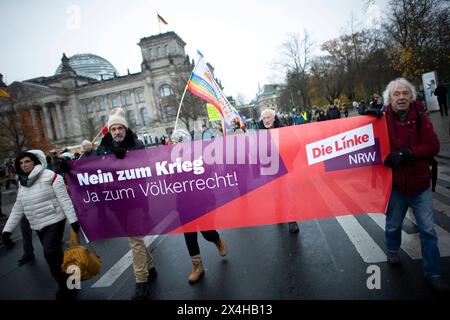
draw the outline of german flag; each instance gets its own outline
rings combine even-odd
[[[157,15],[158,21],[166,25],[168,25],[168,24],[157,12]]]

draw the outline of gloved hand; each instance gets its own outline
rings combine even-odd
[[[77,221],[72,223],[71,222],[71,226],[74,232],[77,233],[79,232],[80,226],[79,222]]]
[[[384,113],[380,110],[376,109],[370,109],[370,108],[365,110],[360,114],[365,115],[373,115],[377,117],[378,119],[382,118],[383,114]]]
[[[411,160],[414,158],[411,149],[407,148],[403,148],[390,153],[386,158],[383,165],[393,168],[397,167],[397,166],[403,162]]]
[[[127,150],[125,148],[119,147],[113,147],[112,150],[113,154],[115,155],[117,159],[123,159],[125,157]]]
[[[15,244],[15,242],[10,239],[11,233],[9,232],[3,232],[2,235],[2,240],[6,248],[9,249],[13,248]]]

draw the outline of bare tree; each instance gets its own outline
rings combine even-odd
[[[388,8],[387,22],[383,24],[383,29],[386,34],[386,42],[389,49],[391,62],[394,68],[404,76],[417,83],[420,82],[421,73],[435,69],[440,71],[445,77],[449,76],[448,68],[449,64],[448,59],[450,51],[450,22],[449,17],[450,11],[450,2],[445,0],[390,0]]]
[[[15,155],[26,149],[39,149],[45,152],[49,151],[54,148],[54,144],[50,140],[46,139],[43,133],[45,128],[43,127],[42,123],[37,123],[33,126],[29,114],[24,111],[15,111],[11,106],[10,110],[3,111],[0,115],[0,129],[2,133],[0,140],[0,153],[10,154],[12,153]]]
[[[305,29],[302,37],[298,34],[290,34],[287,39],[282,45],[282,60],[279,62],[283,67],[286,73],[287,83],[288,87],[296,92],[298,92],[304,107],[310,106],[310,101],[308,80],[312,59],[312,51],[314,47],[314,44],[308,31]]]

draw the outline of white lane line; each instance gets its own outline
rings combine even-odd
[[[439,169],[441,168],[438,168],[438,179],[440,179],[450,183],[450,176],[442,173],[439,173]]]
[[[437,184],[436,187],[436,192],[448,198],[450,198],[450,188],[446,188],[441,186]]]
[[[351,241],[362,258],[364,262],[369,263],[376,263],[388,261],[386,255],[384,252],[367,232],[359,223],[354,216],[350,215],[344,216],[335,217]]]
[[[108,287],[112,285],[128,268],[132,263],[132,252],[130,249],[123,257],[116,262],[114,266],[109,269],[100,279],[91,286],[91,288],[99,288]],[[147,247],[156,240],[159,236],[144,236],[144,242]]]
[[[441,257],[445,257],[450,256],[450,233],[436,224],[434,224],[434,228],[438,238],[438,245]],[[409,209],[407,213],[406,217],[416,225],[417,225],[417,223],[411,209]]]
[[[409,234],[402,230],[402,239],[401,248],[413,259],[421,259],[422,257],[420,249],[419,233]],[[369,215],[385,232],[385,214],[376,214],[370,213]]]
[[[387,257],[381,248],[376,243],[373,239],[359,223],[353,215],[348,215],[344,216],[337,216],[335,217],[365,263],[375,263],[387,261]],[[349,211],[345,204],[328,186],[320,176],[311,180],[317,190],[320,190],[323,197],[329,200],[329,203],[336,212],[347,212]]]
[[[401,248],[413,259],[422,259],[419,233],[409,234],[402,230],[402,241]],[[446,257],[450,256],[450,233],[434,223],[434,228],[438,238],[438,245],[441,257]],[[368,214],[384,231],[385,229],[385,215],[375,214]],[[410,208],[407,213],[406,218],[416,225],[417,224]]]
[[[109,287],[119,278],[132,263],[132,251],[130,250],[120,259],[115,263],[113,267],[108,270],[100,279],[91,286],[91,288]],[[168,214],[154,229],[154,231],[160,233],[172,223],[175,222],[179,225],[181,224],[179,215],[177,211],[173,210],[168,213]],[[144,242],[147,247],[155,241],[158,237],[158,235],[154,235],[150,236],[144,236]]]
[[[450,217],[450,206],[438,200],[433,198],[432,200],[433,202],[433,208],[438,211],[444,214],[449,217]],[[437,186],[436,189],[437,192],[442,194],[442,190],[439,189],[442,187]]]

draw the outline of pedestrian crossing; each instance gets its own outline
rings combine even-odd
[[[367,264],[382,263],[387,261],[384,245],[376,241],[367,226],[353,215],[335,217],[336,223],[336,227],[341,228],[350,241],[355,251],[357,257]],[[450,176],[450,167],[440,165],[438,173],[438,183],[435,194],[433,192],[433,204],[435,211],[450,218]],[[127,252],[90,287],[95,288],[103,288],[111,286],[132,264],[131,250]],[[401,250],[413,260],[417,260],[422,259],[419,234],[418,232],[409,233],[403,229]],[[450,232],[435,223],[434,227],[439,240],[438,244],[439,246],[441,257],[450,257]],[[378,213],[368,213],[369,220],[373,221],[381,233],[385,231],[385,215]],[[417,226],[414,216],[410,208],[405,218],[412,225]],[[144,239],[147,246],[149,246],[157,240],[159,236],[148,236]],[[321,188],[322,192],[327,192],[326,188]],[[335,195],[331,193],[328,196],[332,198]]]

